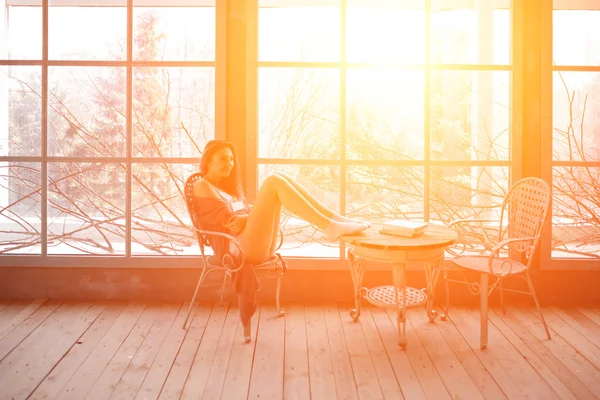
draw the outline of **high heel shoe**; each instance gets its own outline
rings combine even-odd
[[[250,321],[245,325],[243,325],[243,331],[244,339],[245,343],[249,343],[251,340],[251,321]]]

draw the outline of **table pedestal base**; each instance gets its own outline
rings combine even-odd
[[[406,308],[426,303],[428,317],[430,322],[434,321],[437,315],[433,309],[434,291],[440,271],[439,264],[443,259],[444,253],[443,249],[414,251],[404,250],[385,250],[368,248],[356,246],[350,246],[348,253],[349,265],[354,288],[355,308],[349,312],[354,321],[358,321],[361,313],[361,302],[363,297],[376,306],[396,309],[397,313],[398,342],[401,347],[406,348]],[[381,286],[370,289],[361,286],[366,268],[366,260],[392,263],[393,286]],[[416,262],[425,264],[427,288],[420,290],[406,286],[406,264]]]

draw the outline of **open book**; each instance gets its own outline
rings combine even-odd
[[[413,237],[421,235],[426,227],[429,226],[427,222],[420,221],[400,220],[393,220],[385,222],[379,233],[386,234],[407,237]]]

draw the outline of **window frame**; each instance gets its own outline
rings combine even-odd
[[[208,6],[215,7],[215,61],[133,61],[133,10],[139,6],[152,6],[171,5],[174,3],[149,0],[134,0],[119,1],[51,0],[7,0],[4,7],[33,5],[42,7],[42,57],[38,60],[0,59],[0,66],[41,66],[42,117],[41,132],[41,156],[0,156],[0,162],[35,162],[41,164],[41,194],[40,198],[41,214],[41,254],[4,254],[0,256],[0,266],[79,267],[155,268],[169,266],[184,268],[198,268],[198,257],[186,256],[132,255],[132,189],[133,166],[140,164],[162,163],[173,164],[196,164],[199,158],[185,157],[142,157],[133,155],[133,123],[132,119],[133,105],[133,69],[137,67],[214,67],[215,85],[214,97],[215,119],[215,139],[225,139],[226,135],[225,117],[226,113],[225,91],[226,83],[226,26],[227,10],[225,1],[195,0],[183,0],[175,2],[179,6]],[[126,165],[125,234],[125,255],[90,255],[48,254],[48,165],[53,162],[82,162],[121,163]],[[55,66],[70,67],[126,67],[126,155],[121,157],[92,157],[48,156],[48,69]],[[127,20],[126,59],[117,61],[80,60],[49,60],[48,55],[48,9],[57,5],[62,6],[98,5],[103,6],[123,6],[127,8]]]
[[[485,167],[498,166],[507,167],[512,180],[518,179],[521,169],[518,165],[520,159],[518,146],[513,145],[519,138],[518,129],[513,125],[514,83],[514,62],[510,64],[436,64],[430,62],[430,40],[431,0],[424,0],[426,47],[424,64],[403,65],[380,63],[353,63],[345,61],[346,35],[346,17],[345,12],[346,0],[335,1],[340,7],[340,62],[290,62],[258,61],[258,4],[260,0],[251,0],[247,4],[248,21],[253,21],[248,27],[249,44],[247,65],[248,105],[247,135],[250,139],[246,154],[249,166],[246,179],[250,199],[255,197],[258,186],[258,172],[260,165],[266,164],[295,165],[320,165],[336,166],[340,168],[340,212],[344,213],[346,209],[346,173],[349,166],[364,165],[387,166],[412,166],[423,167],[424,185],[424,214],[427,219],[429,215],[430,171],[430,167],[445,166],[480,166]],[[331,68],[340,70],[340,153],[338,159],[300,159],[262,158],[257,156],[258,138],[258,72],[260,68]],[[346,70],[352,68],[371,68],[384,67],[407,69],[416,69],[424,72],[424,160],[415,161],[387,160],[374,161],[368,160],[349,160],[345,159],[346,103]],[[511,86],[509,94],[509,128],[513,135],[509,139],[509,159],[496,161],[475,161],[471,160],[457,161],[431,160],[430,155],[430,89],[429,84],[432,71],[453,71],[451,70],[472,71],[509,71]],[[331,265],[345,265],[346,245],[341,241],[338,258],[321,259],[304,257],[305,261],[326,260]],[[494,7],[503,5],[511,10],[511,21],[513,11],[512,0],[494,0]],[[451,2],[455,6],[473,4],[472,0],[456,0]],[[513,43],[509,41],[509,61],[513,59]],[[279,1],[287,4],[295,1],[272,0],[273,4]]]
[[[49,0],[6,0],[5,6],[36,5],[44,7],[43,18],[44,34],[42,60],[0,60],[0,66],[38,66],[42,67],[43,121],[47,120],[48,66],[123,66],[131,77],[131,69],[138,66],[177,67],[211,66],[215,68],[215,138],[237,140],[244,136],[247,165],[245,177],[250,199],[256,195],[259,164],[284,163],[289,160],[257,158],[257,76],[259,66],[290,66],[289,63],[258,63],[257,19],[258,7],[257,0],[244,1],[246,29],[245,33],[246,63],[242,67],[246,80],[245,102],[246,106],[245,133],[226,133],[226,52],[226,24],[229,16],[225,0],[216,0],[216,53],[214,62],[185,62],[175,61],[155,62],[135,61],[131,60],[131,39],[133,0],[127,0],[128,42],[127,59],[122,61],[64,60],[48,60],[47,32]],[[128,163],[127,184],[131,185],[132,163],[172,162],[195,163],[197,158],[151,158],[131,157],[131,123],[127,124],[129,143],[126,157],[114,158],[97,157],[93,158],[53,157],[47,155],[47,126],[42,122],[42,155],[38,157],[4,156],[0,160],[4,162],[40,162],[42,166],[42,243],[43,251],[41,255],[0,255],[0,265],[21,267],[142,268],[197,268],[199,260],[194,256],[131,256],[131,241],[127,240],[126,256],[87,255],[47,255],[47,167],[49,162],[62,161],[103,161]],[[552,66],[552,9],[581,9],[598,10],[600,5],[593,0],[554,0],[539,0],[542,21],[541,48],[542,66],[540,72],[542,79],[542,141],[541,176],[550,183],[552,179],[552,167],[562,164],[552,160],[552,118],[552,75],[554,71],[600,71],[600,66]],[[520,5],[527,0],[494,0],[494,5],[510,4],[512,17],[511,64],[505,69],[511,71],[511,92],[510,127],[512,131],[509,165],[513,181],[523,175],[523,107],[528,99],[524,98],[523,65],[522,52],[523,28],[516,25],[527,17],[533,16]],[[540,262],[542,270],[599,270],[600,263],[592,259],[552,259],[550,251],[551,226],[548,220],[542,236]],[[340,257],[335,259],[305,258],[288,257],[288,263],[292,269],[346,270],[344,244],[340,248]],[[178,0],[174,3],[166,0],[136,0],[136,6],[200,6],[212,3],[208,0]],[[117,0],[52,0],[52,6],[95,5],[104,6],[117,5]],[[131,192],[127,199],[127,235],[131,236]],[[441,66],[431,65],[428,71],[436,69],[463,69],[469,65],[445,64]],[[473,165],[472,162],[430,161],[428,165]],[[127,111],[131,122],[131,79],[128,79]],[[349,163],[344,160],[331,160],[331,165],[338,165],[345,170]],[[313,163],[314,160],[290,160],[297,163]],[[304,0],[271,0],[292,3]],[[453,0],[459,5],[472,0]],[[600,166],[600,162],[592,162],[589,166]],[[345,98],[345,92],[341,90],[340,96]],[[319,164],[330,163],[319,159]],[[498,70],[498,64],[489,69]],[[353,66],[347,62],[344,68]],[[427,112],[425,124],[429,124]],[[345,195],[339,199],[345,203]],[[344,181],[340,189],[345,190]],[[484,70],[489,67],[478,65]]]
[[[549,183],[553,183],[553,168],[562,166],[585,167],[600,167],[600,161],[558,161],[553,159],[553,81],[554,73],[559,71],[572,72],[600,72],[600,66],[564,65],[553,65],[553,10],[581,10],[600,11],[600,3],[589,0],[543,0],[541,8],[542,38],[541,52],[542,62],[541,72],[542,82],[542,142],[541,161],[542,178]],[[540,247],[541,251],[540,261],[542,270],[583,271],[600,271],[600,261],[596,258],[553,258],[551,245],[552,239],[552,200],[549,216],[542,232],[541,243]]]

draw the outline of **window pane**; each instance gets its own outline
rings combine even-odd
[[[431,158],[438,160],[507,160],[509,156],[509,102],[510,80],[508,71],[433,71],[431,77]]]
[[[180,61],[215,61],[216,24],[215,7],[201,6],[203,7],[134,7],[134,41],[133,56],[134,60],[157,61],[175,60]]]
[[[378,160],[423,159],[424,136],[423,131],[424,111],[423,94],[424,90],[423,72],[410,70],[378,69],[349,69],[347,73],[347,115],[346,136],[347,140],[346,155],[347,159],[373,159]]]
[[[269,176],[276,172],[282,172],[288,174],[326,207],[335,212],[339,212],[340,197],[339,193],[340,171],[339,166],[290,165],[259,165],[259,186]],[[284,231],[284,244],[279,252],[284,256],[328,258],[339,258],[339,242],[331,243],[326,241],[324,233],[316,227],[297,217],[288,213],[284,208],[281,223]]]
[[[125,156],[125,68],[117,67],[49,67],[48,154],[55,156]]]
[[[599,219],[600,213],[600,168],[594,167],[554,167],[553,172],[553,206],[552,229],[552,258],[567,258],[600,257],[600,223]]]
[[[158,68],[145,67],[133,69],[133,106],[134,156],[162,157],[199,156],[206,142],[214,137],[215,96],[214,81],[214,68]]]
[[[553,91],[553,159],[564,161],[596,161],[600,159],[600,73],[594,72],[554,72]]]
[[[40,198],[41,186],[40,163],[0,163],[0,207],[2,211],[0,215],[0,254],[41,254],[41,207]]]
[[[273,68],[259,68],[259,99],[258,104],[259,128],[258,157],[283,158],[309,158],[318,159],[339,157],[339,69]]]
[[[6,9],[7,18],[0,22],[3,35],[6,35],[6,43],[0,58],[17,59],[34,59],[41,60],[42,56],[42,7],[37,6],[8,6]],[[7,49],[8,54],[4,53]]]
[[[558,65],[600,65],[600,29],[597,28],[600,24],[600,10],[554,10],[553,15],[553,61]]]
[[[350,166],[347,173],[347,216],[354,217],[376,223],[392,219],[424,219],[424,206],[423,198],[424,194],[424,184],[423,167],[369,166]]]
[[[53,0],[49,0],[48,21],[48,43],[49,59],[70,60],[124,60],[126,56],[126,44],[127,18],[126,1],[122,0],[111,1],[111,5],[118,5],[118,7],[103,7],[87,6],[83,7],[53,6]]]
[[[465,2],[465,6],[461,8],[448,8],[446,0],[432,0],[431,35],[431,63],[486,64],[509,64],[511,28],[509,9],[495,9],[493,0],[474,0],[470,2]]]
[[[125,177],[125,164],[59,163],[49,163],[48,168],[48,254],[57,254],[123,255],[125,250],[125,198],[126,194]]]
[[[430,221],[445,224],[461,219],[477,219],[492,220],[493,222],[462,224],[455,224],[454,228],[459,234],[459,240],[451,247],[449,256],[458,254],[480,256],[485,249],[485,244],[490,240],[495,240],[499,233],[501,207],[509,185],[509,167],[431,167]],[[507,256],[507,253],[501,250],[502,256]]]
[[[508,190],[509,182],[509,167],[493,167],[467,166],[445,167],[431,167],[430,220],[439,221],[446,224],[454,220],[466,218],[487,219],[499,219],[501,205]]]
[[[302,6],[298,5],[290,6],[267,0],[259,0],[258,21],[258,56],[260,61],[301,61],[305,62],[326,61],[340,61],[340,8],[337,0],[330,1],[325,5],[312,5]]]
[[[182,164],[133,164],[132,218],[132,255],[154,255],[201,254],[195,237],[189,228],[191,224],[183,194],[184,182],[192,173],[197,172],[198,165]]]
[[[346,14],[347,22],[347,61],[365,63],[408,63],[419,64],[425,62],[425,22],[424,1],[394,2],[387,0],[370,1],[366,0],[348,0]]]
[[[8,101],[8,110],[3,109],[0,115],[0,156],[41,156],[41,116],[42,112],[41,99],[41,68],[25,66],[5,66],[0,69],[0,90]]]

